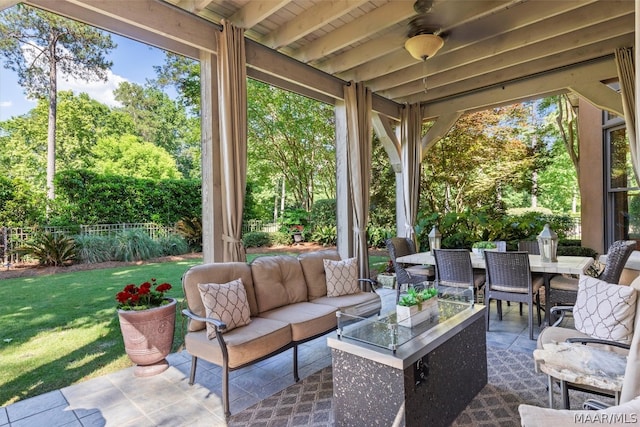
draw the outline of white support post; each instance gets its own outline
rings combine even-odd
[[[351,200],[351,187],[348,176],[347,137],[348,139],[346,107],[343,101],[337,101],[335,108],[336,148],[336,176],[337,188],[336,192],[337,216],[337,246],[340,256],[344,259],[354,256],[353,229],[353,212]]]
[[[223,257],[222,238],[222,217],[220,161],[220,143],[219,126],[218,93],[216,56],[203,50],[200,56],[201,80],[201,153],[202,187],[202,217],[203,263],[221,262]]]

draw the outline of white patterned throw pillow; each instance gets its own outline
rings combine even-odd
[[[358,265],[356,257],[343,260],[337,261],[325,259],[323,260],[326,277],[327,291],[327,297],[333,297],[361,292],[358,281]]]
[[[636,310],[637,291],[632,287],[624,285],[611,284],[587,275],[580,276],[577,298],[573,311],[575,328],[579,331],[593,337],[607,340],[611,340],[629,344],[631,341]]]
[[[240,278],[224,284],[207,283],[205,284],[197,284],[204,304],[206,316],[220,320],[225,323],[227,327],[224,332],[228,332],[238,327],[246,325],[250,323],[250,310],[245,288]],[[211,323],[206,324],[208,339],[216,339],[215,328]]]

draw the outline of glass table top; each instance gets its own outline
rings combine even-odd
[[[397,348],[441,323],[472,307],[474,303],[472,289],[464,288],[448,288],[438,288],[437,315],[428,316],[427,319],[410,327],[399,324],[395,305],[383,309],[380,314],[369,317],[361,317],[342,312],[338,313],[338,328],[337,335],[339,339],[345,338],[365,343],[395,352]]]

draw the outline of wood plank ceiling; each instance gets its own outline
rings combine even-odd
[[[570,90],[592,94],[595,98],[604,91],[600,85],[616,77],[613,57],[614,48],[634,45],[634,0],[434,0],[431,9],[424,17],[425,23],[444,38],[444,47],[434,56],[423,62],[412,58],[404,47],[411,20],[417,16],[413,0],[335,0],[164,0],[178,7],[215,23],[225,19],[245,29],[246,36],[254,41],[345,81],[363,81],[378,95],[400,103],[420,102],[437,109],[433,116],[445,114],[449,104],[451,111],[482,109],[492,105]]]

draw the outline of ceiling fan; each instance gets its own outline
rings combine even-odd
[[[408,38],[405,43],[405,48],[415,59],[423,61],[435,55],[440,48],[444,45],[444,40],[437,34],[438,30],[430,22],[428,15],[432,8],[433,4],[433,0],[417,0],[414,5],[414,10],[419,14],[409,22]]]

